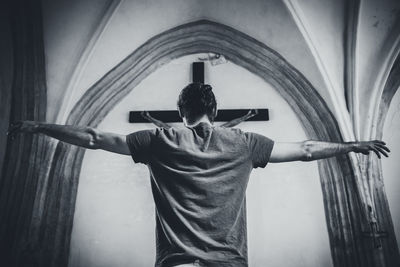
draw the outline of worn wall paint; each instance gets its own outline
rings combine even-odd
[[[145,166],[133,163],[130,157],[99,151],[87,151],[84,158],[78,192],[71,246],[70,266],[150,266],[154,261],[155,253],[154,226],[155,228],[154,206],[151,194],[148,171]],[[249,257],[251,266],[301,266],[332,266],[329,244],[317,166],[315,162],[303,163],[271,164],[265,169],[253,171],[248,190],[248,200]],[[206,80],[213,85],[220,108],[269,108],[271,120],[267,122],[255,122],[243,123],[240,127],[244,130],[264,134],[278,141],[299,141],[307,138],[295,114],[277,92],[261,79],[239,67],[229,63],[213,67],[206,65]],[[140,84],[106,117],[99,127],[101,130],[125,133],[154,127],[149,124],[127,124],[128,110],[159,109],[174,109],[179,91],[190,81],[190,63],[196,60],[197,54],[176,60],[159,69]]]
[[[398,90],[393,98],[386,118],[383,133],[383,139],[391,150],[392,151],[389,158],[383,158],[382,163],[383,175],[385,187],[394,226],[398,246],[400,247],[400,211],[399,207],[400,199],[400,181],[399,177],[400,173],[400,166],[399,164],[400,158],[400,93]]]

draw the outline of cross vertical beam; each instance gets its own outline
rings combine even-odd
[[[204,83],[204,62],[193,62],[192,67],[192,82],[195,83]]]

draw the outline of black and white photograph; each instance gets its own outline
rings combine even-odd
[[[0,267],[400,267],[400,39],[400,0],[2,0],[0,7]]]

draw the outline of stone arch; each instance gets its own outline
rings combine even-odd
[[[275,87],[278,92],[282,95],[298,116],[309,138],[330,141],[343,141],[336,121],[326,104],[309,81],[279,54],[264,44],[245,34],[225,25],[205,20],[201,20],[173,28],[150,39],[123,60],[86,91],[69,114],[67,124],[96,127],[114,106],[126,96],[139,83],[158,68],[174,59],[194,53],[211,52],[222,54],[230,61],[257,75]],[[43,212],[40,233],[40,240],[43,245],[40,249],[41,266],[67,266],[76,196],[84,149],[58,142],[52,157],[43,204]],[[318,163],[332,255],[335,266],[366,266],[367,257],[360,245],[361,213],[350,159],[346,156],[323,160]]]

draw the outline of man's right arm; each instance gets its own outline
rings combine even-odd
[[[8,132],[8,135],[13,136],[18,133],[41,133],[67,143],[90,149],[100,149],[116,153],[127,155],[131,154],[128,146],[126,142],[126,136],[118,134],[100,131],[94,128],[89,127],[66,125],[51,124],[32,121],[21,121],[14,124],[12,124]]]
[[[270,162],[275,163],[279,162],[300,161],[310,161],[327,158],[351,152],[361,153],[368,155],[372,150],[380,159],[382,155],[388,157],[389,150],[384,142],[379,140],[359,142],[344,142],[340,143],[319,141],[308,140],[303,142],[283,143],[276,142],[271,153]]]

